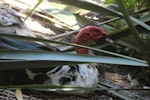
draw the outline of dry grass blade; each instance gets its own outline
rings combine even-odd
[[[109,85],[104,84],[106,83],[99,82],[98,86],[99,88],[108,89],[107,91],[125,100],[136,100],[134,99],[139,100],[145,100],[143,97],[136,95],[126,90],[130,90],[131,90],[133,89],[129,89],[125,90],[127,89],[118,90],[117,92],[116,89],[115,91],[116,87]],[[115,90],[108,90],[110,89],[108,88],[112,88]],[[143,90],[144,90],[144,89],[143,88]]]
[[[26,17],[24,21],[26,21],[27,18],[32,15],[34,11],[43,1],[44,0],[40,0],[29,13]]]

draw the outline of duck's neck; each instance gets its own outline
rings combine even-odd
[[[76,53],[78,54],[91,55],[91,56],[94,55],[93,50],[89,50],[84,48],[78,47],[76,49]]]
[[[80,47],[76,47],[76,53],[79,54],[83,54],[88,55],[89,53],[88,49],[87,49]]]

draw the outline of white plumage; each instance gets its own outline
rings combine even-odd
[[[47,84],[64,85],[69,85],[79,87],[89,87],[89,88],[93,87],[93,88],[97,86],[98,80],[98,71],[96,67],[97,66],[91,66],[92,64],[88,65],[90,64],[78,64],[80,65],[67,66],[57,67],[52,70],[48,72],[47,73],[48,76],[51,80],[44,83]],[[91,92],[93,91],[85,91],[81,90],[83,91],[74,91],[68,92],[66,93],[77,94],[86,94]]]

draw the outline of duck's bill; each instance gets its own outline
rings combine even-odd
[[[113,40],[108,37],[104,37],[106,38],[104,40],[109,43],[112,44],[113,44]]]

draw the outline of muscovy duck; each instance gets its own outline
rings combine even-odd
[[[45,72],[47,77],[50,77],[43,83],[46,84],[65,85],[67,85],[83,87],[93,88],[97,86],[98,82],[98,73],[97,64],[93,63],[89,64],[85,64],[71,65],[59,66],[52,69],[48,71],[47,69]],[[97,44],[95,43],[99,41],[97,40],[105,40],[110,43],[114,42],[112,40],[108,38],[108,34],[103,30],[103,28],[96,26],[87,26],[82,29],[81,30],[77,35],[75,41],[76,44],[78,44],[86,46],[90,46],[93,44]],[[88,49],[82,48],[80,47],[76,47],[76,50],[77,54],[82,54],[87,55],[85,54],[90,54]],[[66,93],[77,94],[87,94],[93,91],[71,91]],[[32,69],[34,70],[30,69],[34,72],[36,72],[36,70]],[[37,72],[40,70],[36,69],[38,70]],[[38,79],[38,77],[35,78]]]
[[[39,74],[35,75],[34,79],[35,81],[38,80],[37,83],[49,84],[62,85],[68,85],[82,87],[86,87],[93,88],[97,86],[98,80],[98,71],[95,63],[90,63],[92,64],[84,64],[72,65],[58,66],[54,68],[33,69],[30,69],[31,72],[37,73],[42,72]],[[91,46],[92,44],[96,44],[97,41],[101,40],[105,40],[108,42],[112,43],[112,40],[108,38],[108,34],[103,30],[103,28],[96,26],[87,26],[80,30],[80,31],[77,35],[75,41],[76,44],[78,44],[86,46]],[[36,43],[32,43],[14,39],[12,39],[5,37],[1,37],[0,40],[0,48],[6,49],[31,50],[49,50],[47,49],[40,48],[38,47],[43,47],[43,45]],[[76,50],[77,54],[89,54],[89,53],[88,49],[83,48],[79,47],[76,47]],[[77,94],[87,94],[91,92],[92,91],[86,91],[82,90],[84,91],[76,91],[68,92],[66,93]],[[22,45],[22,44],[27,44],[23,46],[22,48]],[[17,43],[17,46],[14,45],[16,43]],[[12,46],[12,43],[15,43],[13,44]],[[14,40],[15,42],[13,42]],[[20,44],[20,46],[18,45]]]
[[[52,68],[48,68],[38,69],[31,69],[27,70],[30,71],[34,73],[40,73],[41,74],[37,74],[33,77],[33,81],[27,82],[26,80],[29,80],[28,75],[26,75],[26,71],[25,70],[21,70],[7,71],[8,74],[10,74],[14,75],[14,79],[12,79],[12,84],[25,84],[29,83],[29,84],[34,82],[38,84],[44,83],[45,84],[65,85],[77,86],[82,87],[86,87],[93,88],[97,86],[98,80],[98,71],[95,63],[91,63],[93,64],[86,64],[70,65],[72,66],[67,65],[63,66],[59,66]],[[0,25],[4,27],[0,27],[0,32],[3,33],[10,34],[14,33],[14,34],[27,36],[36,37],[26,26],[20,19],[18,15],[11,9],[2,5],[0,5],[0,10],[1,8],[0,15]],[[87,26],[80,30],[80,31],[77,35],[75,41],[76,45],[77,44],[88,46],[92,46],[90,45],[95,44],[99,40],[105,40],[108,42],[112,43],[112,40],[108,38],[108,34],[100,27],[96,26]],[[46,50],[44,51],[52,50],[49,46],[41,43],[23,41],[6,37],[0,37],[0,49],[22,50]],[[91,53],[88,50],[88,49],[77,47],[76,46],[76,50],[77,54],[87,54]],[[87,94],[91,92],[92,91],[72,91],[66,93],[77,94]]]

